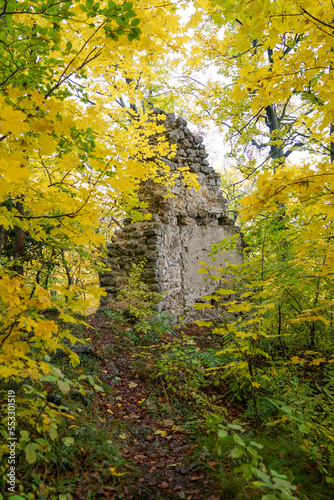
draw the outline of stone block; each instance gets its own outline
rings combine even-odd
[[[144,279],[145,278],[156,278],[157,276],[157,271],[153,269],[148,269],[144,271],[142,275]]]
[[[139,244],[136,249],[136,253],[139,254],[144,254],[147,250],[147,246],[145,245]]]
[[[149,245],[156,244],[156,245],[161,243],[161,236],[157,235],[153,235],[155,236],[151,236],[147,237],[147,245]]]
[[[194,143],[197,144],[201,144],[203,141],[204,140],[202,136],[198,135],[194,135],[193,138]]]
[[[106,277],[104,274],[100,279],[100,286],[103,287],[112,287],[116,286],[116,281],[114,278]]]
[[[190,165],[190,170],[196,173],[200,171],[201,167],[201,164],[199,163],[194,163]]]
[[[126,244],[124,244],[126,248],[133,248],[137,247],[138,243],[138,241],[136,240],[130,240],[126,242],[124,243]]]
[[[187,125],[187,121],[180,117],[178,117],[175,122],[176,127],[178,128],[182,127],[186,127]]]
[[[184,149],[190,148],[192,147],[192,143],[187,139],[185,139],[181,141],[180,144]]]
[[[196,225],[196,220],[194,218],[188,217],[179,217],[178,221],[179,223],[179,225],[189,226],[192,225]]]
[[[149,251],[147,252],[146,252],[144,256],[148,263],[149,262],[155,261],[155,259],[156,259],[158,255],[156,251]]]
[[[173,130],[173,131],[169,133],[169,137],[172,141],[177,142],[182,140],[183,138],[184,140],[184,133],[183,131],[179,129],[180,130]]]
[[[149,278],[146,278],[145,281],[147,285],[155,284],[159,284],[160,282],[159,277],[153,277]]]
[[[169,166],[171,170],[176,170],[177,168],[177,163],[175,163],[175,162],[171,160],[166,158],[163,158],[161,159],[163,163],[164,163],[168,166]]]
[[[209,174],[211,172],[211,168],[208,166],[201,165],[201,167],[200,171],[205,174]]]
[[[108,286],[104,287],[105,290],[108,294],[115,295],[118,293],[118,288],[115,286]]]
[[[143,234],[144,234],[144,236],[148,237],[153,236],[160,235],[160,230],[158,229],[149,229],[145,230]]]
[[[138,239],[143,236],[143,231],[137,230],[136,230],[134,234],[134,238]]]
[[[155,292],[161,292],[161,285],[155,284],[148,284],[148,287],[150,291]]]

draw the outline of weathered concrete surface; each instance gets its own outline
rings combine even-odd
[[[160,285],[166,296],[165,302],[170,310],[180,313],[198,301],[202,295],[210,294],[216,287],[217,283],[210,279],[204,280],[205,274],[197,272],[202,267],[201,262],[212,264],[219,267],[225,267],[227,262],[236,263],[241,259],[235,251],[227,252],[217,255],[217,259],[213,263],[208,254],[211,250],[211,243],[217,243],[234,234],[236,228],[220,226],[203,226],[191,225],[189,226],[165,226],[162,231],[162,241],[160,247],[160,254],[157,262],[160,272]]]
[[[108,295],[101,300],[101,305],[105,305],[115,300],[120,287],[124,282],[133,262],[139,262],[146,258],[146,266],[143,276],[150,290],[163,293],[164,297],[158,309],[176,315],[181,314],[204,295],[210,293],[221,285],[215,281],[202,279],[205,275],[198,272],[201,261],[211,263],[208,253],[211,249],[211,245],[240,232],[239,228],[234,225],[234,221],[228,217],[225,200],[219,189],[221,176],[209,166],[202,138],[191,133],[185,120],[168,115],[165,123],[167,136],[171,142],[177,145],[176,155],[173,159],[159,158],[168,165],[173,173],[180,173],[172,190],[174,197],[165,199],[166,188],[151,181],[144,183],[140,189],[139,196],[149,203],[148,210],[152,215],[152,220],[129,224],[128,220],[123,230],[116,232],[108,246],[108,264],[112,270],[100,276],[100,283],[106,290]],[[179,169],[186,166],[195,174],[201,187],[200,191],[186,188],[182,181],[183,173]],[[214,265],[225,266],[227,257],[232,264],[240,261],[241,238],[239,238],[238,249],[218,255]],[[191,308],[193,316],[202,316]]]

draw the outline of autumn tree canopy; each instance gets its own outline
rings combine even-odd
[[[140,100],[140,92],[131,82],[141,73],[143,81],[150,76],[150,64],[176,48],[184,36],[179,26],[179,17],[172,5],[156,6],[148,1],[115,3],[111,0],[105,2],[77,1],[56,2],[51,0],[31,2],[1,1],[0,88],[0,163],[1,175],[0,236],[2,273],[1,286],[2,328],[1,349],[2,376],[38,377],[49,370],[41,354],[31,355],[40,348],[55,349],[58,344],[56,327],[42,318],[38,311],[51,306],[50,290],[65,319],[67,307],[85,308],[85,303],[78,300],[82,294],[93,293],[96,278],[89,271],[78,277],[77,271],[81,266],[94,268],[97,259],[91,252],[104,242],[101,220],[127,213],[137,216],[133,209],[138,203],[135,196],[135,188],[142,179],[157,178],[157,164],[151,160],[166,152],[166,145],[149,141],[151,136],[164,129],[146,114],[133,109],[134,94]],[[160,165],[159,180],[164,183]]]
[[[224,318],[213,332],[224,339],[223,349],[213,356],[221,356],[224,374],[217,384],[227,380],[231,391],[248,399],[256,432],[269,428],[286,429],[309,459],[321,464],[323,476],[333,465],[333,441],[327,392],[321,392],[323,407],[319,408],[309,385],[304,387],[299,368],[307,372],[324,366],[321,377],[312,379],[331,388],[333,305],[333,193],[334,129],[333,92],[333,1],[265,0],[261,2],[233,0],[201,0],[174,2],[91,0],[0,0],[0,376],[6,383],[11,380],[25,388],[18,417],[33,427],[31,442],[23,449],[30,464],[45,445],[36,435],[55,441],[60,414],[45,405],[44,383],[54,383],[64,395],[81,381],[68,379],[50,360],[58,348],[66,351],[74,368],[80,359],[67,345],[77,340],[65,325],[81,321],[75,313],[86,311],[99,294],[96,278],[106,234],[120,216],[142,217],[136,191],[142,181],[148,179],[170,185],[168,166],[156,160],[173,154],[173,149],[163,138],[163,117],[157,121],[153,106],[170,111],[182,109],[189,120],[205,126],[208,119],[215,121],[229,150],[226,155],[239,176],[235,184],[247,181],[247,195],[232,206],[239,211],[247,245],[243,264],[216,270],[215,279],[230,279],[228,286],[199,306],[212,308],[215,302]],[[265,499],[293,499],[291,482],[279,483],[281,476],[266,469],[250,447],[249,461],[235,470],[247,480],[260,479],[271,492]],[[267,384],[275,395],[276,420],[267,419]],[[248,447],[235,437],[234,459],[247,455]],[[301,411],[291,395],[290,385],[296,390],[307,404]],[[42,311],[53,308],[59,312],[59,323],[46,318]],[[225,242],[213,249],[213,256],[230,244]],[[214,267],[204,266],[203,274],[210,274]],[[229,432],[221,426],[219,437]],[[98,388],[91,376],[88,382]],[[228,192],[229,179],[223,181]]]

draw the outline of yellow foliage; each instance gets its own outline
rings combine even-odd
[[[298,356],[293,356],[291,359],[291,361],[293,364],[304,363],[306,362],[306,360],[302,358],[301,358]]]

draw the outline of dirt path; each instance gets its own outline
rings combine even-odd
[[[216,465],[206,454],[197,449],[198,445],[189,431],[185,432],[184,427],[186,423],[183,418],[173,407],[166,393],[140,374],[134,360],[133,352],[123,348],[121,334],[113,329],[103,316],[92,317],[88,320],[95,330],[88,331],[90,337],[94,338],[94,331],[100,331],[99,336],[91,343],[99,357],[103,378],[111,387],[112,395],[101,395],[100,401],[106,421],[105,425],[111,428],[116,427],[121,429],[118,436],[120,449],[127,461],[134,466],[134,470],[122,478],[122,493],[117,495],[101,490],[101,498],[148,499],[220,500],[219,488],[210,472]]]

